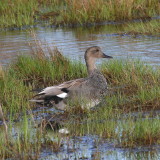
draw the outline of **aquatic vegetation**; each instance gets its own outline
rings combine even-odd
[[[41,135],[39,132],[37,135],[35,131],[34,135],[29,128],[29,123],[28,119],[24,116],[24,120],[21,121],[21,125],[20,129],[18,133],[14,132],[12,126],[13,128],[13,124],[10,120],[10,124],[9,125],[6,121],[5,123],[5,127],[7,127],[7,132],[3,130],[2,126],[1,125],[1,129],[0,138],[1,136],[0,145],[0,158],[3,159],[12,158],[10,157],[17,159],[28,159],[33,158],[31,159],[36,159],[38,153],[40,148],[39,145],[39,141],[38,140]],[[31,136],[33,139],[34,143],[35,144],[32,144],[33,142],[31,142]],[[5,121],[4,119],[3,121]]]
[[[8,112],[8,110],[11,112],[16,113],[23,109],[24,108],[30,108],[30,106],[28,100],[31,99],[32,92],[30,92],[32,89],[45,87],[49,85],[53,85],[64,81],[67,80],[78,78],[85,76],[86,76],[86,70],[80,62],[74,62],[70,61],[65,58],[55,49],[52,53],[50,52],[52,55],[50,60],[49,61],[47,57],[43,57],[42,53],[37,52],[37,54],[35,57],[23,56],[19,56],[16,63],[11,64],[9,68],[8,69],[4,71],[4,75],[0,80],[0,87],[3,95],[1,98],[2,108],[4,104],[4,111]],[[35,51],[34,54],[36,53]]]
[[[0,1],[0,28],[13,27],[22,27],[22,25],[33,25],[34,23],[34,19],[37,6],[38,8],[38,3],[34,0],[28,0],[30,1],[24,0],[18,0],[14,1],[4,0],[5,1]]]
[[[37,0],[17,0],[13,1],[7,0],[3,0],[5,1],[0,1],[0,28],[8,28],[8,27],[12,29],[17,28],[22,29],[20,28],[28,26],[32,25],[32,26],[37,24],[38,22],[38,18],[41,17],[41,12],[48,10],[52,4],[52,8],[56,8],[58,4],[58,7],[60,2],[59,0],[49,0],[45,1]],[[44,11],[41,11],[42,10]]]
[[[60,25],[81,25],[98,22],[107,21],[112,21],[129,20],[137,18],[146,18],[154,16],[160,14],[160,2],[157,0],[150,0],[146,1],[142,0],[134,0],[130,1],[126,0],[98,0],[100,1],[92,0],[78,0],[80,1],[72,0],[49,0],[45,1],[37,0],[17,0],[13,1],[5,0],[0,2],[0,28],[8,28],[8,27],[12,28],[17,27],[21,28],[30,25],[35,25],[43,21],[47,24]]]
[[[124,141],[121,141],[120,147],[134,147],[143,145],[148,146],[158,144],[160,144],[159,138],[160,134],[159,125],[160,124],[159,120],[159,116],[158,115],[155,119],[151,119],[147,118],[146,119],[142,118],[138,118],[137,120],[133,121],[133,119],[131,119],[125,122],[124,126],[122,127],[123,129],[122,134],[123,139],[124,137]]]
[[[6,140],[6,133],[3,128],[3,126],[1,126],[0,141],[0,159],[4,160],[9,158],[16,159],[20,159],[27,160],[29,159],[36,160],[39,158],[42,148],[45,149],[49,149],[54,151],[52,152],[57,152],[60,150],[61,146],[61,142],[60,138],[56,133],[54,134],[52,132],[52,136],[54,135],[54,140],[53,142],[53,137],[48,137],[48,132],[45,130],[41,124],[40,125],[39,127],[36,126],[37,124],[33,118],[33,115],[26,115],[23,111],[24,115],[23,118],[17,123],[16,124],[12,121],[6,122],[8,129],[7,134],[8,138]]]
[[[74,108],[70,108],[66,113],[57,115],[61,119],[65,121],[62,125],[70,131],[69,137],[76,136],[80,136],[88,134],[97,135],[102,139],[106,139],[110,141],[117,147],[135,147],[135,146],[159,144],[160,140],[159,136],[160,132],[159,127],[160,124],[159,117],[154,115],[154,111],[158,110],[160,106],[160,71],[137,60],[122,59],[122,60],[113,59],[113,60],[104,63],[99,67],[107,80],[109,87],[109,94],[105,97],[104,102],[98,107],[90,111],[88,110],[80,110],[78,106]],[[66,58],[56,48],[52,51],[49,47],[44,49],[37,42],[37,48],[33,49],[33,54],[30,56],[21,55],[7,67],[0,69],[0,85],[1,95],[0,100],[4,114],[5,119],[10,120],[9,128],[7,134],[10,135],[7,144],[5,144],[6,140],[5,138],[1,138],[0,145],[0,154],[1,160],[16,155],[24,159],[29,159],[30,155],[34,160],[39,156],[41,149],[52,145],[53,152],[58,152],[62,145],[60,137],[55,134],[51,137],[48,137],[47,128],[41,125],[40,128],[32,128],[37,122],[33,120],[31,121],[28,119],[34,119],[34,113],[30,114],[30,118],[27,117],[26,112],[31,111],[34,107],[34,105],[28,101],[33,96],[32,89],[38,88],[42,88],[47,86],[57,84],[69,80],[82,77],[86,77],[87,72],[84,64],[78,61],[72,61]],[[19,123],[22,123],[21,132],[16,137],[11,135],[11,131],[15,124],[10,122],[23,118]],[[57,141],[51,141],[54,136],[57,137]],[[149,114],[143,115],[146,111],[150,111]],[[4,131],[1,136],[5,137]]]
[[[66,126],[70,129],[74,136],[82,136],[87,134],[92,135],[98,135],[102,140],[106,139],[111,142],[117,147],[128,148],[133,148],[139,146],[146,146],[159,145],[160,141],[159,137],[160,133],[158,126],[160,125],[159,116],[154,114],[154,110],[159,109],[160,103],[159,96],[160,98],[160,87],[158,86],[152,90],[155,92],[151,93],[155,96],[150,98],[150,91],[146,93],[147,96],[142,100],[139,99],[138,95],[135,95],[137,100],[133,103],[133,97],[126,96],[126,95],[120,92],[116,95],[114,95],[107,97],[105,105],[100,106],[96,112],[94,111],[87,114],[87,118],[81,119],[81,122],[71,120]],[[149,112],[145,112],[145,110],[149,110]],[[145,98],[145,103],[144,101]]]
[[[69,80],[78,78],[85,77],[87,73],[86,70],[85,65],[80,62],[75,62],[63,57],[59,51],[56,49],[50,52],[50,58],[46,57],[44,52],[34,51],[34,56],[19,56],[16,62],[12,63],[7,69],[3,71],[3,75],[0,80],[1,85],[0,85],[3,96],[1,97],[2,105],[5,105],[5,110],[10,109],[14,112],[18,111],[24,107],[29,108],[30,105],[28,101],[33,93],[29,91],[35,88],[42,88],[47,86],[57,84]],[[144,65],[141,61],[119,60],[112,60],[112,61],[102,64],[101,68],[102,72],[106,78],[111,87],[111,92],[121,92],[126,96],[130,96],[130,104],[139,106],[137,105],[147,104],[146,100],[151,103],[151,101],[156,102],[157,97],[159,92],[158,88],[159,84],[159,70],[153,70],[151,66]],[[119,89],[114,88],[114,86],[119,86]]]
[[[133,35],[142,34],[149,35],[153,35],[160,36],[160,20],[150,20],[152,21],[142,22],[143,21],[135,23],[130,23],[124,26],[124,28],[125,32]]]
[[[74,1],[66,0],[66,3],[67,9],[62,11],[61,16],[62,14],[62,23],[68,24],[72,24],[79,23],[79,24],[90,23],[99,22],[109,20],[115,21],[132,19],[139,18],[144,18],[152,16],[156,14],[158,14],[160,5],[158,1],[147,1],[139,0],[141,1],[134,0],[130,1],[126,0],[118,1],[120,0],[108,0],[110,1],[102,0],[97,1],[95,0],[89,0],[87,1],[83,0],[79,1],[73,0]]]

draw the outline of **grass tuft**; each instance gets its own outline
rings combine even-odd
[[[32,25],[33,26],[41,22],[42,20],[45,24],[62,25],[81,25],[100,22],[105,21],[115,21],[128,20],[140,18],[146,18],[158,15],[160,12],[160,4],[159,0],[150,0],[146,1],[142,0],[98,0],[100,1],[94,0],[49,0],[45,1],[37,0],[16,0],[12,1],[8,0],[4,0],[0,2],[0,28],[10,28],[14,29],[15,27],[22,28]]]
[[[142,22],[143,21],[136,23],[130,23],[124,26],[124,29],[127,34],[136,35],[140,35],[138,34],[145,35],[153,35],[160,36],[160,20],[150,20],[152,21]]]

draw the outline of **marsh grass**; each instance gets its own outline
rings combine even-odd
[[[141,114],[145,111],[151,111],[151,113],[160,108],[160,73],[158,69],[154,69],[150,66],[144,64],[144,63],[137,60],[112,60],[101,64],[100,69],[107,80],[109,87],[109,93],[105,98],[105,102],[101,104],[98,108],[93,109],[92,111],[79,109],[77,106],[69,109],[65,114],[59,116],[65,116],[63,127],[70,129],[70,136],[80,136],[88,134],[98,135],[103,139],[111,140],[115,146],[122,147],[134,147],[137,145],[151,145],[160,143],[160,132],[158,128],[160,124],[159,117],[149,116],[144,118]],[[18,134],[18,138],[15,139],[13,135],[9,136],[8,144],[5,144],[4,138],[1,139],[0,144],[0,156],[2,159],[16,155],[22,159],[29,158],[29,156],[36,156],[31,158],[33,159],[38,157],[41,149],[50,145],[52,145],[53,151],[58,152],[62,146],[60,139],[56,142],[52,142],[52,139],[46,139],[46,129],[42,127],[36,130],[34,136],[30,133],[32,132],[29,128],[30,123],[27,118],[26,113],[27,110],[32,110],[34,106],[28,100],[32,98],[33,94],[31,90],[57,84],[65,81],[77,78],[86,77],[87,73],[85,65],[77,61],[72,61],[62,56],[56,47],[53,51],[51,48],[45,49],[37,42],[37,48],[33,48],[33,54],[30,56],[21,55],[12,63],[6,68],[2,68],[0,71],[0,88],[2,95],[0,99],[4,115],[5,118],[13,121],[17,119],[21,119],[20,116],[24,117],[22,132]],[[135,111],[138,112],[137,116],[132,115]],[[11,122],[10,128],[14,127]],[[9,130],[7,134],[12,134]],[[30,138],[34,141],[29,141]],[[26,153],[29,153],[27,157]]]
[[[137,18],[146,18],[154,16],[160,14],[160,4],[158,0],[150,0],[146,1],[142,0],[130,0],[132,1],[126,0],[98,0],[100,1],[92,0],[78,0],[80,1],[72,0],[49,0],[45,1],[37,0],[18,0],[12,1],[8,0],[0,1],[0,28],[10,28],[14,29],[16,27],[22,28],[26,26],[38,24],[41,20],[48,24],[59,25],[83,25],[97,22],[108,21],[112,21],[129,20]]]
[[[40,140],[41,136],[42,136],[38,130],[37,131],[37,132],[29,127],[29,125],[31,125],[26,116],[24,116],[22,121],[21,119],[21,124],[17,130],[16,127],[10,120],[10,123],[7,123],[8,127],[8,129],[7,136],[8,134],[7,144],[5,138],[6,136],[6,131],[5,133],[1,127],[1,131],[0,138],[1,136],[0,145],[0,158],[3,159],[11,158],[18,159],[25,159],[23,160],[32,159],[37,159],[38,155],[38,154],[40,151]],[[14,132],[13,129],[13,125],[14,127]]]
[[[139,18],[145,18],[154,15],[159,12],[159,10],[158,12],[160,6],[159,2],[155,0],[153,1],[145,1],[139,0],[141,1],[134,0],[130,1],[126,0],[119,1],[119,0],[108,1],[102,0],[97,1],[95,0],[87,0],[89,1],[84,0],[76,1],[77,0],[69,1],[71,0],[66,0],[67,9],[63,11],[62,12],[63,23],[70,23],[72,24],[77,23],[81,24],[88,23],[104,21],[109,20],[115,21],[132,19]]]
[[[1,160],[10,159],[18,159],[29,160],[27,159],[37,160],[40,156],[42,149],[48,149],[53,151],[54,152],[58,152],[62,146],[60,136],[55,133],[55,135],[52,131],[52,136],[54,135],[54,139],[53,141],[53,137],[49,136],[48,137],[48,132],[43,126],[41,122],[38,128],[37,124],[34,119],[32,114],[28,115],[26,114],[26,110],[25,110],[21,112],[23,113],[23,115],[20,120],[16,123],[10,120],[11,121],[6,122],[5,126],[7,126],[7,133],[5,127],[3,130],[3,126],[0,126],[1,131],[0,136],[0,158]]]
[[[121,141],[121,142],[120,146],[125,147],[134,147],[143,145],[147,146],[160,144],[160,140],[159,138],[160,134],[159,125],[159,118],[158,115],[155,119],[151,119],[147,118],[145,119],[141,118],[137,119],[134,123],[133,119],[129,119],[131,120],[125,122],[125,124],[123,124],[123,127],[122,138],[124,138],[124,141]],[[128,128],[127,126],[128,124]]]
[[[124,26],[124,29],[126,33],[134,35],[140,35],[138,34],[145,35],[153,35],[160,36],[160,20],[150,20],[152,21],[142,22],[143,21],[135,23],[130,23]]]
[[[158,128],[157,128],[160,124],[159,117],[152,116],[152,111],[159,110],[160,104],[160,75],[159,70],[155,70],[150,66],[148,66],[137,60],[114,60],[104,64],[100,67],[111,87],[110,90],[111,93],[106,97],[106,103],[101,106],[98,110],[92,111],[87,114],[87,118],[81,119],[81,123],[71,121],[68,126],[72,131],[74,135],[78,135],[95,134],[100,136],[100,137],[109,139],[118,147],[133,147],[146,145],[149,146],[155,144],[160,144],[160,139],[158,138],[160,133]],[[144,118],[142,115],[146,111],[150,111],[150,115]],[[134,113],[134,111],[136,116],[135,117],[131,114]]]
[[[42,88],[46,87],[50,85],[54,85],[65,81],[86,76],[86,69],[82,63],[78,62],[71,61],[64,57],[62,55],[56,48],[52,50],[48,48],[48,50],[44,50],[38,46],[36,46],[40,48],[33,50],[33,56],[19,56],[16,61],[11,64],[10,65],[7,69],[1,70],[0,84],[0,88],[2,92],[2,96],[0,98],[2,105],[3,110],[4,108],[4,113],[9,113],[7,112],[14,113],[12,114],[18,113],[24,109],[22,108],[31,108],[30,104],[28,100],[32,97],[33,93],[30,91],[33,89]],[[45,56],[49,54],[49,57]]]
[[[5,1],[0,1],[0,28],[12,27],[22,27],[22,25],[32,25],[34,24],[34,20],[36,9],[38,6],[38,5],[37,1],[33,0],[18,0],[14,1],[4,0]]]

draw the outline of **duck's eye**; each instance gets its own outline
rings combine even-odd
[[[97,49],[96,52],[99,52],[99,49]]]

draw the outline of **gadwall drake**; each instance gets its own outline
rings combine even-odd
[[[82,108],[86,107],[87,108],[91,108],[97,105],[100,101],[103,96],[106,95],[107,91],[107,84],[106,80],[100,71],[96,68],[95,63],[97,59],[102,58],[111,58],[113,57],[107,55],[102,52],[101,48],[97,46],[94,46],[87,49],[84,56],[87,68],[88,74],[87,78],[82,78],[69,81],[63,83],[59,85],[47,87],[43,89],[36,95],[30,101],[47,105],[47,104],[51,104],[56,107],[56,108],[61,110],[65,110],[68,102],[77,101],[77,99],[80,103]]]

